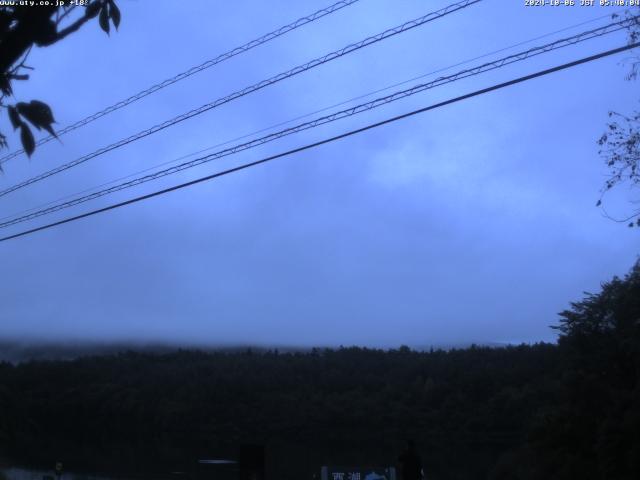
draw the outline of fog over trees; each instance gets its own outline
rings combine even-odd
[[[477,347],[419,352],[405,347],[387,351],[364,348],[314,349],[306,352],[252,351],[207,352],[192,350],[165,352],[133,352],[83,357],[68,361],[38,361],[0,364],[0,450],[15,460],[50,465],[57,457],[78,468],[145,472],[194,465],[195,460],[216,452],[229,455],[239,443],[265,443],[271,478],[309,478],[322,464],[393,464],[405,438],[415,438],[432,478],[555,479],[637,478],[640,473],[640,386],[640,263],[624,278],[615,278],[603,285],[600,293],[588,294],[559,315],[559,344],[520,345],[503,348]]]

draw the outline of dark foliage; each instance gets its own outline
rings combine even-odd
[[[30,125],[39,130],[44,129],[51,135],[56,136],[52,126],[55,122],[50,106],[40,101],[20,102],[14,105],[7,104],[5,99],[13,95],[12,82],[28,80],[29,76],[23,72],[33,69],[25,64],[32,47],[46,47],[54,44],[75,32],[91,19],[99,15],[99,25],[108,35],[110,30],[110,21],[117,30],[120,23],[121,14],[114,0],[90,0],[83,8],[70,2],[58,7],[54,1],[46,2],[51,5],[21,5],[19,1],[14,5],[0,6],[0,107],[6,108],[14,130],[20,129],[20,137],[23,148],[29,156],[34,152],[36,144]],[[0,133],[0,148],[8,146],[6,136]],[[75,9],[83,9],[82,14],[73,21],[67,20],[75,14]]]
[[[577,478],[588,479],[640,479],[640,392],[638,378],[640,371],[640,261],[624,279],[615,278],[602,286],[600,294],[587,294],[584,300],[572,304],[572,309],[561,313],[559,346],[563,357],[563,402],[550,410],[532,430],[532,444],[539,452],[541,477],[564,479]]]
[[[605,158],[611,174],[605,183],[603,195],[615,186],[627,183],[634,187],[640,186],[640,110],[629,116],[614,112],[608,114],[612,120],[608,125],[608,131],[597,141],[601,148],[599,153]],[[618,221],[624,222],[631,226],[640,226],[640,210],[635,210],[626,218]],[[602,204],[600,199],[598,205]]]
[[[501,349],[479,348],[421,353],[404,348],[390,351],[350,348],[299,353],[208,353],[185,351],[163,355],[134,353],[84,358],[68,362],[37,362],[0,366],[0,411],[4,412],[0,425],[6,455],[26,461],[41,460],[48,464],[58,455],[76,463],[89,457],[102,468],[126,462],[135,469],[126,457],[139,446],[137,454],[155,462],[173,457],[177,463],[196,453],[208,457],[214,452],[231,450],[241,442],[266,441],[281,476],[309,475],[322,464],[393,463],[407,436],[417,439],[430,472],[439,472],[440,478],[483,478],[502,453],[523,443],[531,415],[555,395],[557,354],[554,346],[544,344]]]
[[[265,443],[267,448],[269,478],[309,478],[323,464],[393,464],[407,437],[415,439],[431,479],[640,479],[640,270],[638,263],[627,277],[604,284],[600,293],[588,295],[561,314],[558,345],[542,344],[503,348],[475,347],[445,351],[415,352],[406,347],[388,351],[358,348],[289,353],[275,351],[138,353],[131,352],[81,358],[69,361],[34,361],[20,364],[0,363],[0,456],[27,463],[48,465],[60,458],[70,467],[96,470],[164,471],[196,465],[195,459],[233,455],[240,443]]]
[[[614,187],[627,184],[634,188],[640,185],[640,112],[625,115],[618,112],[609,111],[610,120],[605,133],[597,140],[600,147],[599,153],[605,161],[610,173],[601,192],[601,196],[596,206],[600,206],[605,195]],[[627,12],[627,16],[631,23],[629,30],[629,45],[640,41],[640,18],[637,11],[633,12]],[[610,218],[621,223],[626,223],[631,227],[636,226],[640,227],[640,209],[636,209],[625,218]],[[629,59],[630,69],[627,80],[637,80],[640,69],[640,57],[636,56]]]

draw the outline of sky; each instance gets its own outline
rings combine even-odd
[[[607,171],[596,144],[612,110],[629,113],[638,106],[638,84],[626,80],[628,52],[431,111],[278,160],[125,207],[0,244],[0,338],[30,341],[111,341],[308,346],[356,345],[381,347],[553,341],[559,313],[615,275],[623,276],[637,259],[639,231],[611,221],[595,205]],[[487,0],[258,91],[0,199],[0,217],[8,216],[360,96],[441,69],[425,81],[607,23],[615,7],[526,7],[523,1]],[[52,107],[59,129],[150,86],[330,4],[330,0],[294,1],[118,0],[123,21],[108,37],[94,21],[52,47],[34,49],[29,58],[31,80],[15,84],[16,101],[44,100]],[[6,163],[0,181],[3,189],[180,114],[354,42],[448,5],[450,1],[402,0],[363,0],[169,87],[37,149],[31,159],[21,156]],[[621,32],[431,90],[354,117],[316,128],[46,217],[2,230],[3,236],[144,194],[287,150],[504,81],[625,44],[626,36]],[[604,200],[608,213],[624,216],[637,193],[622,188]],[[449,66],[585,22],[590,22],[455,68]],[[10,133],[8,119],[1,115],[0,131]],[[9,134],[12,150],[20,143],[16,135]],[[379,94],[346,104],[354,106]]]

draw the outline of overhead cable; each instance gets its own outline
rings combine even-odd
[[[328,7],[324,8],[277,29],[247,43],[217,56],[189,69],[149,87],[127,98],[105,108],[55,132],[58,137],[84,126],[100,118],[180,81],[261,45],[303,26],[358,2],[360,0],[342,0]],[[24,153],[24,149],[19,149],[0,158],[0,165]],[[54,139],[54,136],[47,136],[37,141],[35,145],[40,146]]]
[[[304,151],[348,137],[391,123],[422,113],[517,84],[593,61],[638,47],[640,42],[635,42],[626,45],[554,67],[498,84],[441,102],[381,121],[328,138],[255,161],[238,166],[177,185],[81,214],[1,238],[0,242],[6,241],[75,221],[132,204],[220,177],[297,153]]]
[[[161,123],[69,162],[0,191],[0,197],[67,170],[106,153],[172,126],[239,98],[316,67],[373,44],[410,30],[482,1],[483,0],[465,0],[451,5],[370,37],[318,58],[304,64],[221,98]]]
[[[432,81],[414,86],[368,102],[302,123],[292,127],[255,139],[140,177],[64,202],[24,215],[0,222],[0,228],[4,228],[64,209],[68,208],[129,188],[136,186],[246,150],[259,146],[284,137],[293,134],[365,112],[433,88],[491,71],[558,49],[573,45],[619,31],[625,28],[632,18],[587,31],[518,53],[446,76],[440,77]]]

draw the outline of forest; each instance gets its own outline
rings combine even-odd
[[[640,479],[640,262],[626,276],[605,282],[598,293],[587,294],[560,314],[556,326],[558,343],[493,348],[477,346],[461,349],[418,351],[405,347],[387,350],[354,347],[291,352],[245,350],[212,352],[185,350],[166,352],[123,352],[82,357],[71,360],[39,360],[0,364],[0,463],[49,467],[59,459],[70,469],[141,475],[191,469],[200,458],[232,458],[241,443],[265,444],[267,479],[313,479],[322,465],[393,465],[406,439],[414,439],[422,456],[427,479]]]

